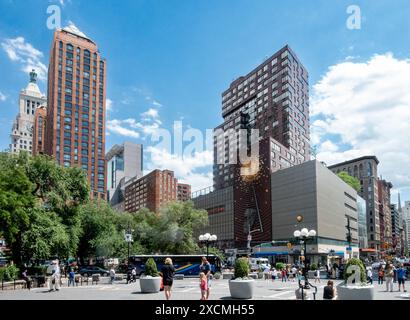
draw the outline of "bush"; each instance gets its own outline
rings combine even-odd
[[[311,264],[310,270],[314,271],[318,269],[318,266],[317,265],[313,263],[314,264]]]
[[[366,283],[367,278],[366,275],[366,271],[365,267],[363,263],[360,259],[354,258],[353,258],[349,260],[344,269],[344,273],[343,277],[345,281],[346,284],[348,279],[350,275],[354,273],[354,271],[349,273],[347,271],[350,265],[356,265],[360,267],[360,282],[362,283]]]
[[[19,275],[19,270],[15,265],[11,265],[3,268],[0,268],[0,281],[12,281],[18,279]]]
[[[285,268],[285,264],[281,262],[277,262],[279,263],[276,263],[276,269],[279,270],[283,270],[281,269]]]
[[[234,278],[247,278],[249,274],[249,263],[247,258],[240,258],[236,260],[234,269]]]
[[[222,275],[221,274],[220,272],[216,272],[214,275],[215,280],[216,279],[220,279]]]
[[[27,268],[29,276],[30,275],[41,275],[45,276],[46,274],[47,267],[45,266],[35,266]]]
[[[158,275],[157,265],[156,264],[153,258],[150,258],[146,261],[145,266],[145,275],[148,276],[157,277]]]

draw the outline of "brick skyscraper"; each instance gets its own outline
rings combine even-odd
[[[72,25],[59,30],[55,31],[51,49],[48,73],[48,101],[46,131],[45,153],[50,155],[60,164],[66,166],[81,166],[87,173],[91,188],[93,197],[105,198],[106,184],[105,137],[106,82],[106,60],[100,56],[96,43]]]

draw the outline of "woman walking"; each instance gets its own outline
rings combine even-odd
[[[164,291],[166,299],[168,301],[171,297],[171,293],[175,271],[171,258],[167,257],[169,258],[166,258],[163,266],[161,269],[161,274],[163,278]]]

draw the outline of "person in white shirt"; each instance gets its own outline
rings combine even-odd
[[[314,278],[315,276],[315,281],[314,281],[315,283],[318,282],[320,283],[321,282],[320,279],[320,270],[318,269],[315,270],[315,274]]]
[[[52,263],[52,273],[50,278],[49,279],[49,285],[50,291],[59,291],[60,287],[60,280],[61,274],[58,260],[54,260]]]
[[[373,282],[373,278],[372,280],[373,275],[372,270],[373,269],[369,268],[367,270],[367,279],[368,283],[372,284]]]

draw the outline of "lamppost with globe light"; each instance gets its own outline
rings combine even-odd
[[[216,235],[212,235],[208,233],[199,236],[199,241],[206,244],[207,248],[207,257],[208,259],[209,249],[209,245],[211,242],[215,242],[217,241],[217,237]]]
[[[303,245],[303,256],[302,254],[304,264],[303,267],[303,274],[305,282],[304,287],[304,289],[310,289],[307,277],[308,275],[307,265],[306,261],[307,249],[307,241],[313,239],[316,235],[316,231],[312,229],[310,231],[306,228],[304,228],[300,230],[295,230],[293,236],[298,240],[299,240],[301,245]]]

